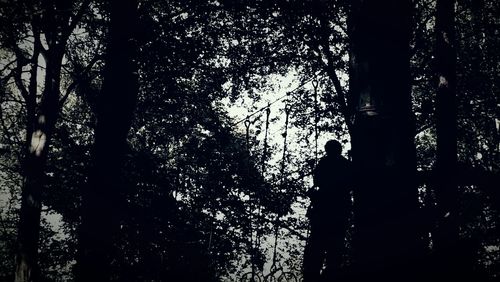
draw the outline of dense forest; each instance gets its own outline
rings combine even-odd
[[[500,277],[500,27],[500,2],[495,0],[24,0],[1,0],[0,9],[0,281],[302,281],[304,248],[311,232],[307,211],[314,168],[324,153],[323,145],[332,138],[344,145],[343,155],[352,161],[355,179],[351,196],[353,207],[346,236],[341,281],[498,281]]]

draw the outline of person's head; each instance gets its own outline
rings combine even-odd
[[[342,145],[336,140],[329,140],[325,145],[325,150],[327,155],[332,156],[341,155],[342,149]]]

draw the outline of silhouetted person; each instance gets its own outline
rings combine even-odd
[[[304,282],[308,282],[329,281],[339,274],[345,243],[345,235],[350,213],[351,201],[350,196],[351,170],[351,166],[348,160],[341,156],[342,146],[338,141],[331,140],[326,143],[325,147],[326,155],[322,157],[315,169],[313,177],[314,183],[314,187],[307,192],[312,202],[307,215],[310,221],[311,230],[306,246],[304,256]]]

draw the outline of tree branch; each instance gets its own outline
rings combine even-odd
[[[65,40],[60,42],[65,42],[66,40],[71,34],[76,27],[78,23],[79,23],[87,9],[90,3],[90,0],[86,0],[82,2],[78,11],[74,16],[70,17],[70,22],[63,34],[63,37],[61,37]]]
[[[24,85],[23,81],[22,80],[22,65],[18,64],[18,65],[15,70],[13,77],[16,85],[21,94],[25,100],[26,101],[28,101],[28,95],[29,97],[28,91]]]
[[[330,49],[330,44],[329,39],[330,31],[328,25],[328,20],[325,16],[323,12],[320,11],[317,15],[319,19],[320,23],[320,44],[322,48],[327,61],[325,68],[328,75],[333,84],[333,85],[338,97],[337,102],[339,104],[341,112],[344,117],[349,133],[352,133],[353,127],[350,117],[349,111],[347,105],[346,98],[346,94],[341,85],[340,80],[336,73],[334,63],[334,56]],[[321,61],[323,59],[319,58]]]
[[[6,70],[7,70],[8,67],[13,64],[17,62],[16,61],[15,59],[11,61],[6,64],[5,65],[0,71],[0,73],[2,73]]]
[[[62,107],[66,101],[70,94],[76,87],[78,85],[79,81],[80,80],[76,79],[68,86],[64,95],[60,100],[59,103],[60,107]],[[84,74],[91,71],[91,70],[96,63],[101,59],[102,59],[102,56],[98,55],[96,55],[89,63],[79,75]]]
[[[435,124],[432,123],[429,123],[425,124],[419,127],[416,131],[415,135],[417,135],[422,132],[430,128]]]
[[[16,135],[11,134],[11,132],[5,123],[3,111],[2,107],[0,105],[0,124],[2,128],[2,132],[7,136],[8,143],[14,148],[18,147],[18,145],[20,142],[20,141]],[[17,150],[14,150],[14,152],[16,156],[19,160],[21,160],[21,156]]]
[[[37,89],[38,83],[37,79],[38,73],[38,58],[43,47],[41,43],[40,36],[40,32],[37,26],[33,24],[32,25],[33,34],[34,38],[33,47],[33,52],[32,56],[30,60],[31,64],[30,77],[30,82],[28,88],[28,100],[26,100],[28,112],[28,115],[34,107],[36,102]]]

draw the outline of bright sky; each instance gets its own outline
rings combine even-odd
[[[270,120],[276,119],[276,122],[270,124],[269,128],[268,143],[278,145],[278,149],[275,154],[271,158],[270,162],[275,164],[281,161],[282,156],[283,138],[282,134],[284,130],[285,120],[284,110],[286,103],[286,98],[280,99],[288,92],[295,91],[300,84],[297,72],[290,72],[286,76],[276,75],[269,76],[270,90],[257,92],[261,97],[259,101],[255,101],[249,97],[244,95],[234,103],[230,103],[229,99],[224,99],[223,104],[225,105],[229,115],[234,121],[241,121],[256,111],[265,107],[270,103],[274,103],[271,105]],[[296,248],[301,252],[304,246],[304,242],[299,240],[284,229],[280,229],[281,235],[279,239],[278,250],[285,260],[290,257],[291,248]],[[268,274],[272,263],[272,254],[274,242],[274,236],[269,236],[265,238],[263,245],[267,250],[267,261],[264,267],[264,274]],[[289,126],[287,140],[288,148],[292,152],[299,147],[298,140],[294,139],[299,129]],[[298,203],[293,205],[292,211],[295,213],[290,216],[304,221],[306,211],[303,205]],[[319,155],[322,156],[323,147],[326,142],[334,136],[330,134],[321,134],[318,139]],[[258,118],[265,124],[266,112],[262,111],[251,117],[251,119]],[[236,126],[236,130],[243,134],[247,131],[243,121]],[[265,132],[263,129],[256,139],[264,141]],[[308,82],[303,87],[307,89],[313,89],[312,83]],[[346,152],[349,148],[350,144],[345,149]],[[251,131],[256,128],[250,127]],[[303,236],[307,236],[305,231]],[[301,257],[296,259],[301,261]],[[301,269],[292,269],[296,271]],[[235,276],[230,279],[236,279]]]

